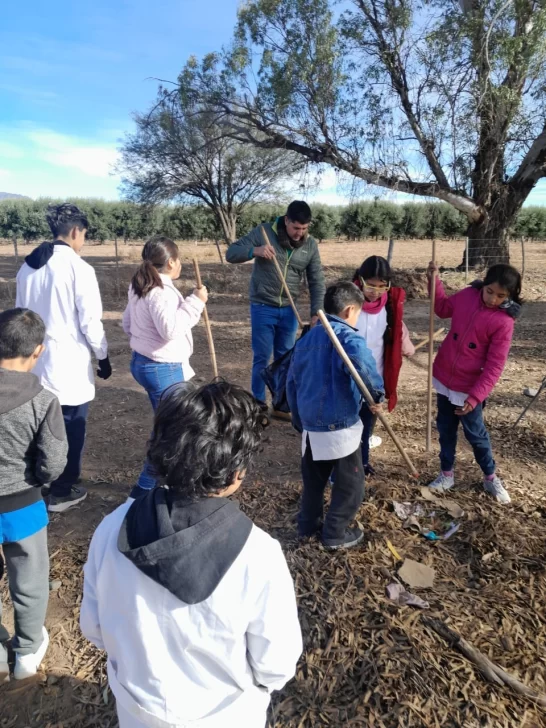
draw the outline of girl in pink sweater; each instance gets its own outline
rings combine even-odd
[[[155,412],[163,392],[171,385],[190,380],[194,374],[189,362],[193,349],[192,329],[198,322],[208,298],[207,287],[196,288],[190,296],[184,299],[173,283],[181,274],[181,264],[178,247],[171,239],[157,236],[145,243],[142,253],[143,262],[133,277],[128,294],[128,304],[123,315],[123,329],[130,338],[130,345],[133,352],[131,362],[131,372],[134,378],[146,391]],[[146,461],[137,484],[131,495],[135,497],[154,487],[156,480]]]
[[[433,382],[437,395],[438,406],[437,427],[439,432],[441,473],[430,485],[432,489],[443,492],[453,487],[458,424],[462,424],[465,436],[473,449],[476,460],[483,471],[485,490],[502,503],[510,503],[510,497],[496,471],[489,435],[483,420],[483,410],[486,400],[502,374],[511,345],[515,319],[519,315],[521,306],[521,276],[514,267],[499,263],[489,269],[483,282],[479,281],[451,296],[447,297],[440,279],[436,277],[435,314],[443,319],[452,318],[451,328],[436,357],[433,369]],[[439,269],[431,262],[427,272],[429,282],[433,271]]]

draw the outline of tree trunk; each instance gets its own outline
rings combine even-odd
[[[468,244],[468,265],[472,268],[486,268],[499,263],[509,263],[510,259],[509,242],[509,231],[515,220],[528,194],[528,189],[507,185],[503,185],[487,207],[487,216],[480,222],[470,223],[467,230]],[[465,269],[466,254],[464,254],[460,269]]]
[[[509,263],[510,255],[509,251],[508,226],[504,221],[488,219],[482,223],[470,223],[467,230],[468,244],[468,266],[472,268],[488,268],[492,265],[499,263]],[[467,265],[464,252],[462,267]]]
[[[120,272],[119,265],[118,243],[118,239],[116,235],[115,240],[115,254],[116,276],[116,283],[117,297],[119,301],[121,297]]]
[[[18,240],[16,235],[14,235],[12,239],[13,243],[15,259],[15,263],[17,269],[18,267],[19,258],[18,253]]]

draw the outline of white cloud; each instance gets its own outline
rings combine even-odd
[[[99,129],[96,140],[63,133],[52,129],[43,128],[27,123],[22,123],[17,126],[0,128],[0,167],[9,177],[9,192],[27,195],[31,197],[50,196],[58,197],[79,196],[94,196],[117,199],[119,180],[112,172],[118,157],[117,138],[110,133],[103,134],[104,142]]]
[[[109,176],[118,157],[118,153],[115,146],[107,146],[95,144],[77,138],[47,130],[39,130],[29,132],[28,138],[34,144],[39,158],[44,161],[55,166],[75,168],[90,176],[101,177],[105,178]]]

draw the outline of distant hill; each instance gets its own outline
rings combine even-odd
[[[0,200],[7,199],[31,199],[30,197],[14,193],[0,192]]]

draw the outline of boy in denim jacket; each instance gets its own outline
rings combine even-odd
[[[360,528],[347,528],[354,518],[363,499],[365,478],[360,447],[363,427],[360,415],[362,400],[360,392],[341,358],[334,348],[323,326],[319,323],[296,344],[287,380],[287,397],[291,409],[293,426],[302,434],[302,468],[303,490],[298,525],[299,537],[310,537],[320,532],[323,545],[329,550],[353,547],[362,541],[364,534]],[[327,289],[323,307],[334,331],[377,404],[372,409],[375,413],[384,397],[383,380],[377,371],[374,359],[363,337],[358,334],[355,327],[363,304],[363,294],[351,281],[341,281]],[[324,491],[333,469],[335,475],[330,506],[322,526]]]

